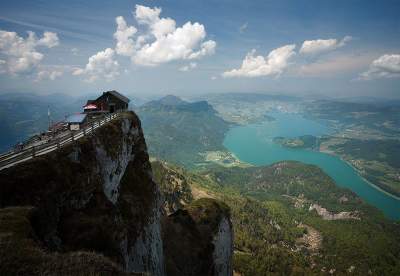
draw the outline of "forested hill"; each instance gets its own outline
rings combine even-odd
[[[369,205],[349,190],[337,187],[331,178],[316,166],[295,162],[280,162],[270,166],[243,168],[228,168],[216,167],[200,173],[186,170],[170,164],[153,162],[152,166],[156,181],[162,183],[162,190],[166,196],[166,205],[173,208],[181,204],[187,204],[199,197],[209,197],[221,200],[230,207],[234,232],[234,271],[244,276],[271,275],[399,275],[400,267],[399,224],[385,219],[377,209]]]
[[[153,156],[188,167],[193,167],[197,164],[203,161],[203,158],[199,155],[207,151],[223,150],[222,145],[225,133],[229,129],[229,124],[218,116],[214,108],[205,101],[195,102],[191,103],[174,96],[167,96],[159,100],[150,102],[142,106],[136,110],[142,121],[146,140],[149,145],[149,154]]]

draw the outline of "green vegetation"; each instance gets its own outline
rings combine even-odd
[[[400,118],[399,114],[400,110],[400,105],[380,104],[352,103],[344,102],[322,101],[317,101],[305,104],[304,114],[309,117],[326,121],[336,122],[336,125],[340,128],[350,128],[357,131],[351,135],[358,135],[364,139],[375,138],[396,138],[400,133]]]
[[[180,172],[181,171],[177,166],[172,169],[168,169],[163,162],[159,161],[155,161],[151,163],[154,179],[159,186],[163,193],[164,198],[165,202],[164,207],[168,215],[174,212],[178,209],[183,207],[183,204],[187,204],[193,200],[193,197],[191,193],[190,187],[186,179]]]
[[[341,156],[350,163],[367,179],[384,190],[399,197],[400,195],[400,141],[392,139],[382,140],[370,140],[348,139],[343,139],[342,143],[339,143],[328,145],[328,149],[333,151]],[[329,142],[329,138],[325,139]]]
[[[304,113],[308,116],[317,119],[329,122],[337,131],[334,135],[321,139],[321,150],[337,154],[350,163],[357,169],[359,173],[373,184],[394,195],[400,196],[400,142],[399,138],[400,132],[400,106],[388,103],[372,104],[350,103],[323,101],[317,101],[310,104],[306,104]]]
[[[274,138],[274,142],[283,146],[291,148],[313,149],[317,148],[318,139],[317,137],[310,135],[306,135],[294,138],[276,137]]]
[[[169,97],[168,100],[162,99],[158,101],[151,102],[141,107],[137,111],[141,119],[147,144],[149,145],[149,154],[163,160],[167,160],[185,167],[193,168],[204,163],[204,156],[200,154],[211,151],[225,150],[222,144],[226,130],[228,130],[229,124],[219,117],[211,106],[206,102],[199,102],[191,103],[185,102],[179,99],[174,100]]]
[[[281,162],[267,167],[231,168],[215,167],[202,172],[186,171],[175,166],[167,166],[177,173],[189,183],[193,191],[201,189],[205,193],[226,203],[230,210],[235,234],[234,239],[234,270],[244,275],[290,275],[297,274],[314,275],[332,271],[338,274],[347,274],[350,270],[355,275],[397,275],[400,271],[400,225],[386,220],[380,211],[364,202],[351,191],[337,187],[331,178],[325,174],[318,167],[297,162]],[[362,219],[325,220],[314,211],[309,211],[309,206],[316,203],[335,213],[345,211],[357,211]]]
[[[180,165],[184,164],[189,171],[173,166],[167,165],[191,186],[193,198],[210,197],[222,200],[230,209],[235,234],[234,241],[234,270],[244,275],[304,275],[337,274],[341,275],[351,273],[355,275],[400,275],[400,225],[386,219],[379,210],[368,204],[355,194],[349,190],[338,187],[332,179],[316,166],[306,165],[299,162],[281,162],[265,167],[225,167],[210,163],[206,166],[191,166],[202,162],[197,153],[205,151],[197,135],[192,139],[171,147],[177,152],[164,155],[163,159]],[[314,103],[305,106],[305,113],[314,119],[328,121],[337,130],[339,142],[333,151],[339,153],[344,140],[355,139],[353,144],[348,144],[347,151],[361,159],[368,155],[371,160],[364,159],[372,164],[388,168],[397,162],[397,147],[394,143],[400,124],[396,107],[383,107],[325,102]],[[218,111],[232,122],[243,122],[254,118],[253,105],[243,104],[239,109],[240,118],[236,118],[237,110],[235,101],[231,106],[224,100],[215,100]],[[153,130],[149,133],[144,123],[144,130],[149,134],[147,141],[151,150],[155,141],[157,150],[151,153],[155,156],[162,156],[159,152],[168,151],[171,146],[163,133]],[[277,142],[296,142],[295,145],[311,149],[317,148],[331,138],[318,139],[312,136],[302,136],[295,139],[278,138]],[[167,117],[160,119],[154,117],[153,128],[161,121],[174,118],[179,121],[184,112],[174,107],[162,107],[160,113],[159,108],[154,113]],[[197,121],[192,117],[189,135],[184,129],[176,129],[177,134],[167,134],[176,137],[188,137],[204,127],[205,121]],[[333,221],[317,211],[309,208],[315,204],[335,216]],[[371,141],[378,138],[384,142],[369,154],[368,147],[375,147]],[[209,147],[222,148],[222,137],[213,140]],[[260,105],[257,118],[264,114],[268,104]],[[218,124],[210,124],[214,130],[213,135],[218,134]],[[286,104],[285,109],[297,108],[295,104]],[[346,212],[351,212],[354,216],[339,216]],[[366,139],[360,140],[360,136]]]
[[[361,159],[371,161],[375,161],[384,162],[391,166],[395,168],[400,168],[400,140],[366,140],[348,139],[343,144],[339,145],[331,146],[331,148],[340,153],[346,154],[351,156],[357,159]]]

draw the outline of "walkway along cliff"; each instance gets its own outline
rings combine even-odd
[[[132,112],[125,112],[115,119],[96,129],[93,133],[56,150],[0,171],[0,275],[134,275],[130,273],[144,273],[152,275],[165,275],[167,270],[169,275],[182,275],[183,270],[189,275],[197,275],[191,268],[195,266],[206,275],[231,275],[232,237],[229,210],[223,209],[217,201],[199,201],[186,210],[179,210],[167,217],[162,207],[164,203],[159,187],[154,181],[139,118]],[[188,260],[170,268],[164,260],[174,259],[180,252],[190,252],[191,247],[199,249],[199,255],[191,254]],[[169,235],[182,231],[178,224],[183,223],[189,229],[188,238],[182,241],[180,236]],[[189,235],[204,239],[200,241],[190,239]],[[181,260],[185,260],[186,255],[180,255]],[[168,237],[168,242],[163,241],[163,237]],[[179,252],[173,250],[184,250]]]

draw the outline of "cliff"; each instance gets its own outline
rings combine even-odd
[[[94,134],[82,138],[58,150],[0,171],[0,275],[199,275],[232,275],[232,244],[233,236],[229,210],[224,204],[213,200],[193,200],[190,188],[185,178],[171,170],[161,172],[162,164],[154,163],[154,177],[139,119],[133,112],[127,112],[96,130]]]
[[[158,186],[152,179],[152,172],[139,119],[134,113],[130,112],[96,130],[94,135],[85,137],[59,150],[20,164],[11,168],[0,171],[0,206],[2,210],[1,224],[8,227],[1,227],[0,244],[0,255],[20,256],[18,263],[10,259],[2,259],[0,274],[15,274],[24,267],[23,275],[59,274],[59,267],[69,266],[61,262],[66,261],[61,253],[71,258],[70,265],[76,265],[75,270],[84,273],[96,266],[99,272],[111,272],[110,268],[122,272],[148,272],[155,275],[164,275],[163,249],[161,237],[161,215],[162,197]],[[90,260],[84,265],[79,264],[78,254],[84,254]],[[44,266],[43,261],[50,257],[56,265]],[[37,251],[42,252],[44,257],[37,259]],[[11,206],[30,206],[22,208],[5,208]],[[13,251],[19,243],[18,252]],[[14,226],[13,221],[22,221]],[[92,268],[85,271],[85,265]]]
[[[181,168],[159,161],[153,161],[152,166],[156,182],[161,184],[161,189],[165,197],[164,208],[165,213],[169,215],[163,219],[162,227],[164,250],[167,275],[232,275],[233,271],[232,256],[233,258],[233,229],[231,221],[230,209],[226,204],[218,200],[210,198],[205,192],[202,196],[207,198],[194,199],[200,197],[195,193],[192,181],[185,171]],[[178,243],[176,239],[180,239]]]
[[[167,275],[216,275],[220,276],[233,274],[232,258],[233,252],[233,232],[230,220],[230,215],[229,208],[223,203],[213,199],[205,198],[195,201],[167,217],[163,220],[163,236]],[[174,241],[174,237],[179,237],[179,242]]]

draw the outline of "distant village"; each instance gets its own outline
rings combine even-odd
[[[49,123],[48,131],[30,137],[26,142],[17,144],[14,150],[20,150],[24,148],[40,145],[51,141],[65,135],[67,133],[78,131],[91,122],[98,120],[109,114],[122,111],[127,110],[130,101],[127,97],[116,91],[113,90],[104,92],[96,99],[87,101],[83,108],[82,112],[66,116],[65,120],[51,124]]]

